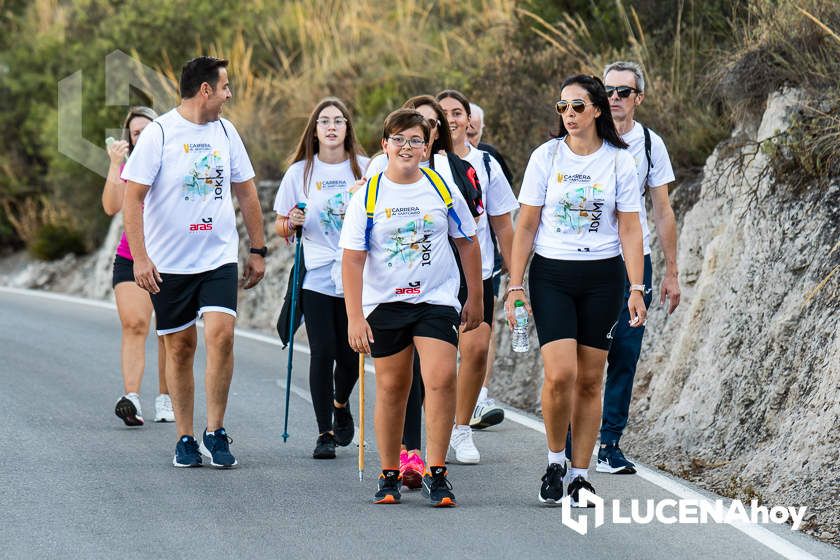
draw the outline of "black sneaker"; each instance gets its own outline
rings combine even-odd
[[[327,432],[318,437],[313,455],[313,459],[335,459],[336,455],[335,451],[336,443],[335,437],[331,433]]]
[[[178,441],[173,461],[173,466],[178,467],[198,467],[202,466],[202,459],[199,450],[199,445],[193,436],[184,435]]]
[[[567,493],[571,498],[570,503],[571,507],[582,508],[594,507],[594,503],[587,501],[582,502],[579,498],[579,494],[580,490],[584,489],[594,494],[596,494],[594,488],[589,481],[582,476],[579,475],[573,479],[568,486]]]
[[[232,468],[238,465],[236,458],[230,453],[229,445],[233,441],[227,434],[223,427],[209,433],[205,429],[200,448],[201,453],[211,459],[211,465],[218,468]]]
[[[119,399],[115,406],[115,415],[124,421],[125,425],[131,427],[137,427],[145,425],[141,410],[139,396],[137,393],[128,393]]]
[[[432,507],[452,507],[456,506],[456,501],[454,495],[451,491],[453,487],[447,478],[447,471],[445,467],[441,466],[434,466],[426,470],[422,481],[422,494],[429,499]]]
[[[398,470],[385,470],[379,475],[378,486],[378,490],[375,495],[373,504],[399,504],[401,500],[401,494],[400,489],[402,481]]]
[[[553,463],[548,465],[545,473],[542,478],[542,484],[539,493],[539,498],[540,502],[551,505],[558,504],[563,497],[564,493],[563,488],[563,480],[566,474],[566,469],[565,464]]]
[[[348,402],[344,408],[334,407],[334,430],[335,444],[342,447],[347,446],[352,443],[355,429],[353,419]]]
[[[596,468],[597,472],[613,474],[636,474],[635,465],[625,458],[616,441],[611,443],[601,444],[598,453],[598,459]]]

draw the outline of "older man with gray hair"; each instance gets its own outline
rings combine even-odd
[[[645,303],[649,308],[652,298],[652,275],[650,237],[645,208],[645,192],[650,194],[658,241],[665,257],[665,273],[659,292],[660,305],[669,299],[668,314],[672,313],[681,301],[676,259],[677,238],[675,217],[669,201],[668,184],[675,179],[666,147],[661,137],[634,119],[636,110],[645,98],[645,83],[643,69],[635,62],[619,61],[608,65],[604,70],[604,82],[610,105],[611,112],[617,131],[628,145],[637,165],[641,206],[640,216],[644,237],[644,263]],[[628,310],[624,309],[618,319],[609,351],[597,467],[597,472],[635,474],[635,465],[625,458],[618,444],[627,423],[634,379],[645,327],[629,328]],[[625,297],[629,294],[629,281],[625,281]]]

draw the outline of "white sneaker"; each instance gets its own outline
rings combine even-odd
[[[472,429],[468,426],[454,426],[452,432],[450,442],[450,447],[454,454],[456,462],[464,464],[477,464],[480,460],[480,454],[473,441]]]
[[[136,393],[128,393],[119,399],[115,406],[115,414],[124,421],[127,426],[133,427],[142,426],[144,423],[140,403],[140,396]]]
[[[477,403],[470,419],[469,424],[472,429],[482,429],[499,424],[504,420],[504,410],[496,404],[493,398],[488,398]]]
[[[175,417],[170,396],[167,394],[159,394],[155,400],[155,422],[175,422]]]

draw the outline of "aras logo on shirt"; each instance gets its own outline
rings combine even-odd
[[[395,295],[419,295],[422,293],[421,286],[421,281],[415,282],[410,282],[408,287],[399,287],[395,289]]]
[[[200,223],[189,224],[189,232],[197,232],[212,231],[213,228],[212,223],[212,217],[208,218],[202,218]]]

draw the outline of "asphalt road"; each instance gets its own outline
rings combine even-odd
[[[0,289],[0,489],[0,558],[386,558],[567,558],[630,559],[736,558],[740,560],[786,558],[840,558],[840,552],[783,526],[740,530],[728,524],[605,524],[581,536],[561,524],[561,509],[541,507],[536,498],[545,459],[545,442],[536,419],[510,420],[475,436],[483,458],[480,466],[449,466],[459,506],[451,511],[428,508],[419,493],[405,493],[402,506],[371,506],[377,471],[372,419],[375,390],[373,375],[367,374],[368,458],[364,482],[358,480],[356,447],[340,448],[336,461],[311,460],[316,434],[315,416],[307,399],[307,357],[296,351],[288,443],[281,440],[286,351],[258,336],[238,335],[235,345],[235,372],[226,422],[241,468],[228,471],[172,468],[171,462],[176,440],[174,424],[152,424],[156,377],[155,346],[151,337],[142,397],[147,426],[137,429],[126,429],[112,412],[121,391],[119,368],[119,322],[113,308]],[[673,478],[595,474],[591,479],[600,496],[623,500],[673,498],[674,487],[697,491]],[[196,364],[197,398],[196,429],[203,427],[203,346],[201,342]]]

